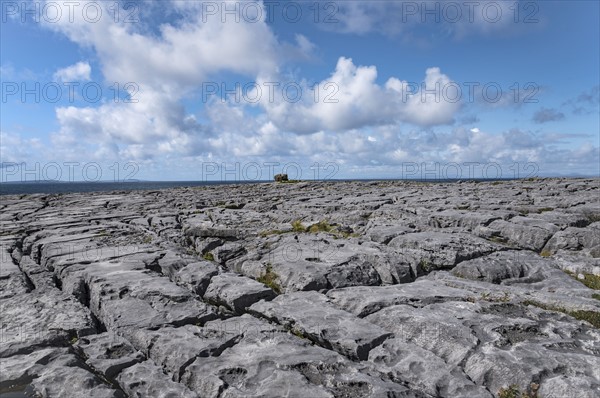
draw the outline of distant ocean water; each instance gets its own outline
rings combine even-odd
[[[30,182],[14,182],[0,183],[0,195],[15,195],[41,193],[47,194],[68,193],[102,192],[113,191],[146,190],[152,190],[182,187],[192,187],[212,185],[242,184],[245,183],[263,183],[268,181],[164,181],[160,182],[138,181],[116,182],[59,182],[34,181]]]
[[[267,183],[273,181],[134,181],[112,182],[62,182],[32,181],[30,182],[10,182],[0,183],[0,195],[16,195],[42,193],[47,194],[70,193],[100,192],[115,191],[146,190],[154,190],[183,187],[194,187],[212,185],[246,184]],[[456,182],[462,180],[458,179],[391,179],[383,178],[381,179],[334,179],[326,181],[415,181],[433,183]],[[514,179],[472,179],[472,181],[509,181]]]

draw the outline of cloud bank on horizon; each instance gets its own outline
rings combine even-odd
[[[209,177],[224,178],[209,164],[230,170],[228,179],[247,179],[240,169],[249,164],[269,167],[274,172],[288,163],[307,169],[324,164],[335,168],[334,178],[388,178],[417,177],[414,165],[441,177],[471,177],[455,170],[479,165],[476,177],[510,177],[527,175],[533,168],[538,175],[600,175],[599,75],[599,16],[597,2],[482,1],[474,2],[370,2],[184,1],[70,2],[43,0],[2,2],[2,111],[0,151],[2,170],[11,170],[11,179],[23,177],[13,164],[29,163],[30,174],[43,174],[44,165],[95,162],[104,166],[134,164],[140,169],[135,178],[162,180],[197,180]]]

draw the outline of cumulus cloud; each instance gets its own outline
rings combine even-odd
[[[303,93],[297,102],[285,99],[281,89],[289,80],[281,69],[286,57],[295,54],[296,59],[312,54],[316,47],[306,36],[296,35],[293,43],[284,43],[276,37],[266,21],[222,23],[219,17],[202,21],[202,2],[179,1],[167,4],[165,13],[173,17],[163,24],[129,24],[106,17],[94,24],[76,18],[73,23],[54,24],[46,26],[65,35],[77,44],[94,50],[102,74],[108,82],[135,82],[139,88],[138,102],[102,103],[98,106],[56,108],[56,115],[60,128],[51,136],[54,154],[65,160],[132,159],[156,169],[175,167],[180,163],[190,168],[202,161],[296,161],[306,163],[335,161],[345,176],[379,170],[392,171],[404,162],[438,161],[443,162],[538,162],[542,165],[554,161],[562,161],[576,169],[584,169],[597,159],[598,148],[583,142],[579,148],[560,148],[560,139],[549,136],[539,136],[518,130],[499,133],[473,127],[458,127],[454,124],[463,104],[440,94],[440,89],[453,85],[454,81],[436,66],[425,70],[423,80],[416,85],[396,76],[379,83],[376,65],[356,65],[351,58],[340,56],[330,75],[316,84],[317,97],[311,82],[295,80]],[[204,105],[201,114],[192,115],[183,103],[205,83],[220,73],[240,75],[264,88],[257,104],[214,101]],[[368,32],[381,25],[376,14],[370,22],[357,13],[352,26],[359,31],[361,23]],[[3,135],[2,154],[10,157],[12,146],[30,144],[12,137],[5,146]],[[268,97],[265,83],[279,82],[273,99]],[[477,123],[477,117],[462,119],[462,123]],[[72,73],[83,70],[79,77],[86,78],[85,68],[74,68]]]
[[[542,108],[534,113],[533,117],[533,121],[539,124],[554,121],[558,121],[564,119],[565,117],[564,113],[552,108]]]
[[[85,81],[90,81],[91,67],[88,62],[79,62],[75,64],[58,70],[54,74],[54,79],[59,80],[64,82]]]
[[[79,45],[92,48],[97,54],[102,73],[107,81],[119,83],[122,87],[131,82],[137,87],[136,102],[105,103],[96,107],[60,107],[55,110],[61,129],[53,135],[53,141],[62,148],[71,148],[79,141],[86,141],[86,146],[97,145],[96,156],[104,156],[108,153],[142,159],[173,153],[187,154],[205,151],[208,129],[198,123],[184,108],[182,100],[195,91],[214,74],[224,72],[240,74],[254,79],[257,75],[271,75],[278,72],[279,62],[277,48],[279,43],[264,20],[235,22],[232,18],[226,24],[216,17],[204,20],[200,4],[190,5],[185,2],[164,3],[163,13],[181,16],[154,28],[147,22],[127,23],[125,19],[102,18],[96,23],[89,23],[77,12],[73,21],[63,18],[58,23],[46,24],[47,28],[60,32]],[[79,63],[56,72],[60,79],[89,78],[89,64]],[[310,42],[300,36],[297,41],[302,51],[310,51]],[[108,4],[92,2],[95,7],[105,7],[103,15],[112,15]]]
[[[32,160],[33,155],[38,153],[43,146],[40,140],[36,138],[24,138],[21,134],[4,131],[0,131],[0,164],[19,163]]]
[[[427,68],[422,84],[418,85],[392,77],[383,85],[377,84],[377,68],[373,66],[356,66],[350,58],[340,57],[333,73],[313,87],[304,84],[301,88],[302,96],[286,97],[285,90],[279,90],[280,95],[276,98],[272,99],[265,95],[261,99],[261,103],[271,121],[281,130],[305,134],[320,131],[333,131],[338,132],[372,126],[406,122],[421,126],[429,126],[453,123],[455,114],[460,110],[460,101],[443,95],[444,87],[453,82],[437,68]],[[261,85],[266,86],[269,82],[261,81]]]
[[[520,6],[520,14],[515,15],[515,2],[486,0],[475,2],[445,2],[433,0],[419,1],[400,0],[391,2],[361,1],[338,2],[332,13],[338,23],[320,24],[320,28],[332,30],[342,33],[362,35],[373,32],[399,37],[406,42],[410,42],[420,45],[427,45],[438,39],[461,39],[467,36],[478,34],[490,35],[495,34],[513,35],[521,33],[527,29],[539,29],[544,21],[542,13],[530,6]],[[516,17],[518,21],[526,20],[530,23],[514,23]]]

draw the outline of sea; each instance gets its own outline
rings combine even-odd
[[[0,195],[47,194],[79,193],[96,192],[123,191],[142,190],[156,190],[183,187],[194,187],[214,185],[247,184],[268,183],[273,181],[249,181],[151,181],[85,182],[41,181],[17,182],[6,182],[0,183]],[[456,179],[384,179],[331,179],[325,181],[361,181],[365,182],[374,181],[415,181],[433,183],[439,183],[456,182],[462,180]],[[514,179],[472,179],[472,181],[508,181]]]
[[[241,184],[248,183],[265,183],[269,181],[161,181],[138,181],[108,182],[81,182],[32,181],[28,182],[10,182],[0,183],[0,195],[11,195],[34,194],[38,193],[47,194],[76,193],[141,190],[156,190],[183,187],[193,187],[213,185]]]

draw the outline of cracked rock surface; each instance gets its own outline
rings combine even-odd
[[[0,207],[0,395],[14,397],[443,397],[506,397],[516,391],[524,397],[599,397],[600,389],[600,179],[535,179],[514,181],[431,183],[390,181],[380,182],[308,182],[228,185],[146,191],[1,196]]]

